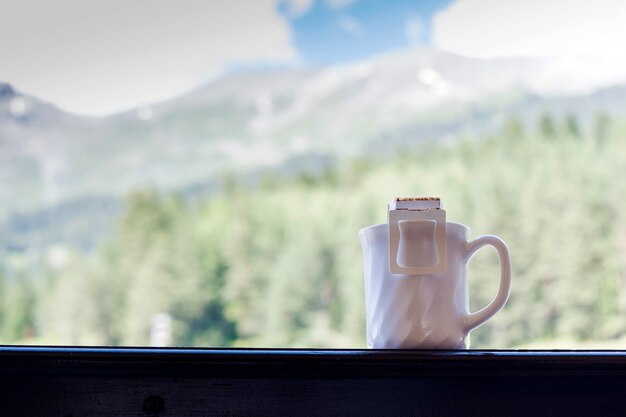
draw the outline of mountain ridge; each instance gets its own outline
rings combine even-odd
[[[545,111],[559,117],[572,112],[584,125],[598,110],[621,115],[626,102],[626,87],[614,86],[583,94],[549,95],[544,88],[554,76],[553,63],[548,58],[481,60],[425,48],[386,54],[355,64],[314,68],[285,68],[239,71],[224,75],[193,91],[171,100],[101,118],[83,117],[64,112],[53,105],[15,90],[10,84],[0,84],[0,225],[12,214],[41,213],[78,201],[116,201],[133,189],[151,187],[167,190],[215,190],[215,185],[223,175],[237,174],[243,178],[254,178],[258,172],[273,171],[281,175],[297,175],[362,155],[381,156],[424,142],[495,131],[513,116],[531,127]]]

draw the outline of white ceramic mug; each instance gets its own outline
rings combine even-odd
[[[508,298],[511,280],[511,265],[507,246],[499,237],[487,235],[468,242],[469,228],[462,224],[446,222],[446,240],[447,272],[427,275],[402,275],[389,273],[389,236],[387,223],[363,228],[359,233],[363,251],[366,311],[367,345],[372,348],[466,349],[469,345],[469,332],[494,316],[504,305]],[[499,254],[501,267],[500,285],[496,296],[488,306],[474,313],[469,312],[469,301],[467,279],[467,264],[476,251],[487,244],[493,246]]]

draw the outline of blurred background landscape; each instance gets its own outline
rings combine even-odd
[[[361,248],[356,234],[362,227],[386,221],[386,203],[397,195],[440,195],[450,220],[470,225],[473,238],[486,233],[500,235],[509,245],[513,263],[513,285],[509,303],[494,319],[472,333],[472,348],[626,348],[626,57],[619,46],[626,42],[626,29],[615,30],[626,7],[618,2],[495,2],[488,0],[428,1],[259,1],[255,6],[181,2],[171,11],[160,3],[110,2],[90,6],[109,12],[97,14],[70,0],[61,0],[48,12],[43,29],[28,27],[32,10],[17,2],[1,0],[15,16],[0,32],[0,115],[0,344],[21,344],[301,347],[365,347]],[[470,266],[470,297],[473,310],[486,305],[497,292],[499,266],[495,252],[481,251]],[[97,20],[80,23],[64,21],[69,11]],[[45,37],[59,53],[46,55]]]

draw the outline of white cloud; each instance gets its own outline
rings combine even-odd
[[[540,55],[579,55],[612,58],[624,54],[626,41],[626,4],[623,0],[458,0],[435,17],[433,24],[433,41],[436,47],[466,55],[486,58],[507,56]]]
[[[313,5],[314,0],[288,0],[284,3],[286,4],[288,13],[292,16],[299,16],[304,14],[308,12]]]
[[[353,36],[358,36],[363,35],[364,29],[361,23],[356,19],[350,16],[342,16],[338,21],[340,28],[344,31]]]
[[[291,45],[288,25],[276,10],[276,0],[231,0],[227,1],[205,0],[96,0],[92,1],[74,0],[41,1],[35,0],[0,0],[3,17],[0,27],[0,80],[14,84],[17,88],[51,101],[70,111],[89,114],[104,114],[171,97],[195,86],[218,72],[229,62],[252,61],[287,61],[295,59],[296,53]]]

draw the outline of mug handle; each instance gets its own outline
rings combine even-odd
[[[493,235],[483,235],[470,242],[466,243],[465,255],[467,263],[479,249],[487,245],[494,247],[497,251],[500,259],[501,272],[499,288],[496,297],[485,307],[480,310],[473,313],[469,313],[465,318],[466,331],[470,331],[483,324],[497,313],[505,304],[509,296],[511,281],[511,262],[507,246],[503,240]]]

